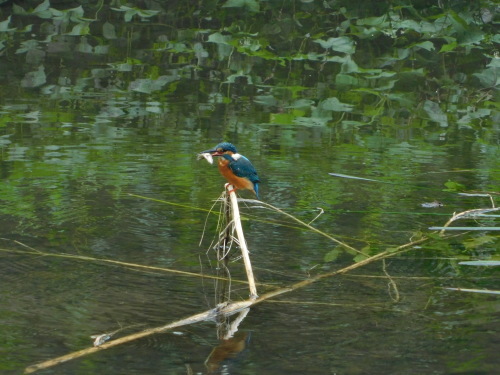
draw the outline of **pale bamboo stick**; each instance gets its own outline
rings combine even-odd
[[[258,296],[254,277],[248,250],[242,227],[238,203],[234,188],[231,184],[226,184],[226,189],[229,193],[229,195],[231,202],[232,217],[233,221],[236,231],[244,263],[250,290],[250,299],[256,299]]]

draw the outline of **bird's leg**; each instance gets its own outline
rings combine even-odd
[[[235,186],[230,183],[226,183],[225,186],[225,188],[228,192],[228,194],[232,194],[231,193],[236,191],[237,189]],[[233,187],[233,189],[229,190],[228,191],[229,186]]]

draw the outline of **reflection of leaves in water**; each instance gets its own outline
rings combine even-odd
[[[462,125],[468,125],[475,119],[486,118],[490,116],[492,112],[490,109],[480,108],[474,108],[468,107],[467,109],[467,113],[462,117],[458,120],[458,123]]]
[[[108,22],[105,22],[103,25],[103,35],[106,39],[110,40],[118,38],[117,37],[115,27],[114,25]]]
[[[36,49],[40,49],[39,43],[37,40],[32,39],[25,41],[21,42],[21,47],[16,50],[16,54],[25,53]]]
[[[11,18],[11,16],[10,15],[7,19],[7,20],[0,22],[0,32],[5,32],[14,31],[17,29],[15,28],[9,28],[8,26],[10,22]]]
[[[161,76],[154,80],[150,79],[138,79],[130,83],[129,89],[135,91],[145,93],[149,93],[161,90],[164,85],[171,82],[178,80],[180,77],[173,75],[171,76]]]
[[[351,38],[347,37],[339,37],[337,38],[329,38],[327,41],[319,39],[315,41],[315,42],[320,44],[323,48],[327,49],[331,49],[334,51],[350,54],[353,54],[355,51],[355,46]]]
[[[227,2],[221,7],[226,8],[241,8],[243,7],[247,9],[252,12],[259,12],[260,8],[259,6],[259,2],[256,0],[227,0]]]
[[[23,15],[35,15],[41,18],[49,18],[53,15],[52,14],[49,9],[50,5],[50,1],[48,0],[44,0],[43,2],[36,7],[31,11],[27,11],[23,8],[17,4],[13,4],[13,10],[14,14]]]
[[[122,5],[120,8],[110,8],[116,11],[123,12],[124,12],[124,19],[126,22],[130,22],[134,16],[138,16],[142,18],[148,18],[153,16],[159,13],[159,11],[153,10],[147,10],[141,9],[134,7],[130,7]]]
[[[456,192],[459,191],[464,191],[465,189],[465,185],[449,180],[444,184],[446,187],[447,188],[442,191]]]
[[[484,69],[483,71],[476,73],[473,74],[480,82],[483,87],[490,88],[498,87],[500,84],[500,68],[498,67],[494,67],[496,68],[492,68]]]
[[[346,103],[342,103],[336,98],[328,98],[320,103],[319,107],[324,110],[329,111],[345,112],[349,112],[353,110],[353,105],[348,104]]]
[[[40,66],[37,70],[30,72],[27,73],[21,81],[21,85],[22,87],[31,88],[38,87],[46,83],[46,76],[44,66]]]
[[[446,115],[441,109],[438,103],[428,100],[426,100],[424,104],[424,109],[432,121],[434,121],[440,124],[441,126],[446,127],[448,124],[448,120]]]
[[[67,34],[70,35],[76,36],[81,35],[85,35],[89,34],[90,30],[89,24],[87,23],[80,23],[76,25],[72,28],[72,30]]]
[[[9,135],[3,135],[5,136],[0,136],[0,147],[4,147],[12,143],[8,138],[11,136]]]
[[[435,49],[435,48],[434,44],[430,41],[425,41],[423,42],[417,43],[412,46],[415,47],[416,47],[427,50],[427,51],[431,51]]]
[[[209,27],[201,29],[182,26],[174,33],[166,32],[156,38],[152,28],[131,31],[102,16],[104,12],[122,12],[127,23],[136,18],[147,19],[157,15],[182,14],[180,10],[144,9],[123,5],[112,8],[105,5],[98,9],[99,15],[87,16],[93,11],[84,5],[69,9],[54,9],[49,0],[45,0],[33,9],[26,9],[14,3],[13,14],[26,19],[37,17],[46,20],[41,35],[46,36],[45,44],[40,43],[38,38],[22,42],[17,53],[28,53],[25,61],[36,66],[43,65],[48,55],[75,51],[91,55],[109,55],[107,63],[112,72],[133,72],[135,67],[124,59],[142,59],[143,75],[134,75],[121,81],[122,85],[107,86],[148,94],[164,90],[169,81],[151,72],[151,63],[144,54],[121,54],[124,38],[128,39],[127,51],[137,41],[148,40],[145,33],[152,33],[151,44],[144,47],[144,51],[157,51],[156,62],[166,58],[171,62],[187,68],[196,57],[198,68],[210,70],[211,80],[232,85],[254,85],[273,80],[292,94],[290,98],[270,92],[268,88],[263,88],[254,103],[262,102],[263,98],[275,98],[283,108],[299,108],[296,101],[305,100],[298,105],[311,111],[300,114],[302,118],[296,123],[309,124],[326,123],[324,119],[332,117],[326,111],[355,113],[357,117],[341,118],[347,124],[372,124],[378,121],[383,125],[395,125],[400,112],[412,120],[422,115],[444,127],[457,114],[444,112],[441,100],[427,96],[425,103],[415,87],[428,87],[431,91],[445,86],[457,105],[470,102],[463,94],[478,95],[471,90],[464,90],[460,85],[469,83],[471,73],[484,88],[497,87],[498,81],[494,57],[486,70],[463,73],[459,54],[477,47],[480,54],[469,57],[468,65],[485,66],[480,60],[492,55],[486,42],[498,40],[498,35],[488,35],[488,28],[468,11],[443,9],[441,14],[427,17],[420,8],[409,6],[405,15],[391,10],[381,16],[362,17],[347,6],[340,12],[345,21],[338,25],[336,37],[330,37],[317,27],[326,15],[339,15],[323,3],[308,2],[307,9],[294,13],[295,29],[291,27],[283,9],[270,2],[260,3],[254,0],[229,0],[224,2],[222,8],[212,9],[189,15],[198,26],[203,22],[208,22]],[[280,72],[281,66],[290,71],[289,80],[315,76],[319,68],[320,78],[331,82],[327,90],[318,90],[314,97],[309,93],[294,95],[293,88],[296,83],[280,82],[284,72]],[[435,64],[438,51],[445,59],[450,52],[459,57],[453,61],[461,76],[436,75]],[[491,122],[494,116],[482,111],[482,101],[476,101],[475,109],[459,116],[461,124]],[[224,19],[220,14],[245,11],[249,20],[229,22],[224,28],[210,27],[212,19]],[[44,82],[42,71],[29,72],[22,82],[25,87],[36,87]],[[30,25],[12,28],[13,23],[10,16],[0,24],[0,31],[29,30]],[[76,37],[94,34],[98,39],[57,38],[62,35]],[[307,101],[314,103],[324,103],[321,112],[314,112],[313,104],[306,106]],[[366,40],[375,48],[367,55]],[[338,90],[351,90],[350,95],[340,96]],[[269,60],[276,64],[271,70],[264,63]],[[228,69],[214,68],[216,60]],[[286,34],[290,40],[286,46],[281,39]],[[0,37],[0,49],[5,49],[6,42]],[[328,103],[331,97],[338,98],[339,103]],[[269,100],[263,99],[266,106],[273,107]],[[252,24],[251,28],[242,27],[244,23]],[[375,106],[370,100],[380,100]],[[357,95],[352,95],[353,90],[359,90]],[[266,15],[258,13],[265,8]]]
[[[336,260],[341,253],[342,255],[342,250],[338,249],[335,249],[325,254],[324,258],[324,262],[332,262]]]
[[[469,250],[475,249],[482,246],[482,245],[494,242],[496,239],[496,237],[489,235],[482,235],[482,236],[470,238],[464,241],[463,243],[466,249]]]

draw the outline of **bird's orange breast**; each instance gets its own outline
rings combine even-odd
[[[245,189],[249,190],[254,191],[253,183],[248,179],[236,176],[233,172],[229,167],[229,161],[223,158],[219,158],[218,163],[218,167],[220,172],[226,179],[230,183],[237,189]]]

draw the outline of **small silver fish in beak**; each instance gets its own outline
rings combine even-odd
[[[197,160],[205,159],[211,164],[213,164],[213,158],[211,154],[206,152],[202,153],[199,153],[197,156]]]

